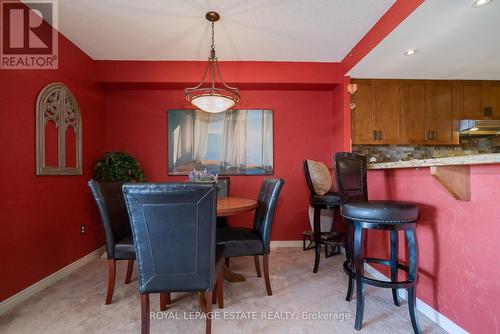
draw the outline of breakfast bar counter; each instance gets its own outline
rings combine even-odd
[[[493,153],[491,154],[484,154],[464,156],[445,157],[441,158],[420,159],[416,159],[404,161],[391,162],[371,163],[367,165],[367,169],[383,169],[406,168],[431,167],[432,166],[449,166],[472,165],[495,164],[500,164],[500,153]]]

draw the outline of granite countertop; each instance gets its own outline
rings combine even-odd
[[[409,160],[407,161],[391,162],[371,163],[367,165],[368,169],[380,169],[403,168],[407,168],[424,167],[435,166],[458,165],[466,165],[489,164],[500,164],[500,153],[495,153],[491,154],[485,154],[464,156],[446,157],[441,158],[421,159]]]

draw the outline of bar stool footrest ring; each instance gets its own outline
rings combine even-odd
[[[407,289],[416,286],[417,282],[408,280],[404,281],[398,281],[394,282],[390,281],[384,281],[367,277],[363,275],[361,276],[362,282],[371,285],[384,288],[399,289]],[[346,260],[343,264],[344,272],[352,278],[355,279],[355,272],[351,269],[352,265],[352,260]],[[363,263],[375,263],[383,265],[390,266],[390,260],[385,259],[373,258],[365,258]],[[408,266],[398,263],[397,265],[398,269],[409,272]]]

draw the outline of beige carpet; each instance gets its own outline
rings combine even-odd
[[[365,316],[361,332],[354,331],[355,298],[352,302],[345,302],[346,277],[342,270],[342,256],[321,259],[319,274],[312,274],[313,252],[292,248],[272,249],[270,260],[273,296],[267,296],[263,279],[256,276],[252,258],[232,259],[231,268],[247,277],[247,281],[239,283],[225,283],[225,308],[216,315],[220,318],[213,321],[213,333],[366,333],[413,333],[405,301],[400,308],[393,305],[390,290],[371,287],[366,288]],[[19,305],[10,312],[0,317],[0,333],[138,333],[140,328],[140,303],[137,290],[137,272],[133,276],[133,282],[128,285],[123,284],[126,267],[124,262],[118,266],[114,298],[112,305],[104,306],[107,277],[107,261],[101,258],[92,262]],[[200,319],[189,320],[197,311],[198,295],[193,293],[174,293],[173,303],[165,315],[177,317],[181,320],[151,320],[151,333],[203,333],[205,321]],[[419,314],[420,323],[424,333],[445,333],[423,315]],[[159,311],[159,297],[152,295],[151,300],[151,312]],[[327,320],[303,319],[303,312],[310,317],[321,316],[331,318]],[[239,316],[247,319],[233,320]],[[286,316],[293,318],[286,320]]]

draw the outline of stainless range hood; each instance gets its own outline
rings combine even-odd
[[[459,120],[459,134],[462,136],[491,136],[500,135],[500,120]]]

